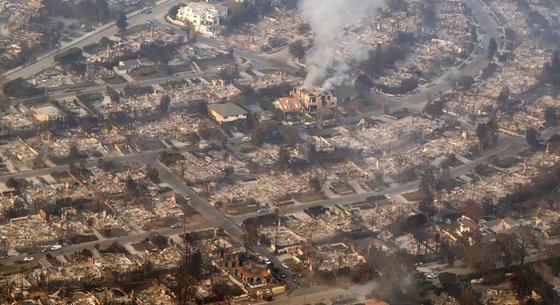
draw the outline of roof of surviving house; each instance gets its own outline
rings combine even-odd
[[[128,68],[129,67],[135,67],[140,65],[142,63],[137,59],[130,59],[128,60],[120,61],[119,66]]]
[[[224,104],[214,104],[208,105],[208,109],[217,113],[223,116],[224,117],[242,115],[247,114],[247,111],[242,108],[239,106],[233,103],[226,103]]]
[[[275,102],[275,106],[284,112],[297,112],[301,111],[302,107],[301,103],[298,98],[288,97],[286,98],[281,98],[276,101]]]

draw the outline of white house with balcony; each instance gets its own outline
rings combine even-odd
[[[208,35],[213,36],[217,33],[219,28],[221,19],[227,17],[228,11],[227,7],[206,2],[190,2],[189,4],[180,8],[177,13],[177,20],[184,22],[190,22],[192,25],[195,31]]]

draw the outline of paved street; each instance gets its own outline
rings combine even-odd
[[[122,163],[131,162],[140,162],[143,160],[153,158],[159,155],[164,151],[169,151],[172,149],[160,149],[158,150],[154,150],[118,156],[107,156],[102,158],[85,160],[87,165],[95,165],[99,159],[112,160]],[[52,167],[39,169],[20,172],[4,175],[0,175],[0,182],[4,182],[10,178],[19,179],[29,178],[44,175],[55,173],[63,172],[69,169],[69,164]]]
[[[6,265],[15,263],[18,261],[22,261],[24,257],[31,256],[37,259],[41,259],[45,257],[45,255],[49,253],[54,256],[71,254],[86,249],[93,249],[98,244],[100,248],[104,248],[114,243],[124,244],[125,243],[134,243],[141,242],[152,234],[160,234],[168,237],[174,235],[183,233],[183,231],[196,231],[211,227],[205,223],[191,223],[193,224],[188,224],[183,228],[176,229],[166,228],[154,230],[148,232],[132,233],[128,235],[120,237],[102,239],[95,241],[82,243],[63,247],[61,250],[53,252],[49,251],[44,253],[39,253],[31,255],[24,254],[0,260],[0,263]]]
[[[149,164],[159,172],[159,176],[161,180],[169,185],[173,190],[189,199],[191,206],[207,219],[209,222],[214,223],[217,227],[221,228],[225,231],[235,240],[239,242],[243,242],[243,237],[245,233],[239,226],[229,219],[211,205],[206,199],[201,197],[194,191],[182,180],[174,173],[169,169],[158,161],[152,158],[153,159],[145,160],[147,164]]]
[[[36,73],[41,71],[54,65],[54,56],[72,47],[77,47],[82,48],[89,44],[98,42],[101,38],[111,36],[117,34],[118,30],[114,22],[111,22],[66,44],[63,44],[60,48],[42,56],[35,62],[26,66],[13,69],[3,74],[3,77],[12,80],[19,78],[26,78],[31,76]],[[180,2],[177,0],[164,0],[166,1],[161,1],[155,6],[150,14],[139,14],[138,12],[134,12],[128,15],[128,21],[129,25],[142,24],[146,24],[149,18],[157,18],[160,16],[164,16],[172,6]]]
[[[301,212],[309,208],[318,206],[331,207],[337,205],[341,205],[365,201],[367,197],[374,195],[381,195],[388,194],[392,196],[417,190],[420,181],[416,180],[408,183],[398,184],[387,189],[382,192],[370,191],[362,193],[306,203],[298,203],[291,205],[284,210],[285,214]],[[470,162],[451,169],[450,172],[452,177],[458,177],[473,171],[477,166],[486,162],[490,157],[495,156],[505,157],[514,155],[524,149],[526,146],[523,139],[508,137],[504,137],[499,142],[498,146],[484,153],[484,155]],[[248,214],[233,216],[232,219],[239,224],[248,219],[264,215],[257,213],[250,213]],[[276,211],[270,211],[271,214]]]
[[[466,6],[472,10],[472,14],[478,22],[483,33],[482,37],[479,37],[482,41],[474,48],[483,50],[478,53],[475,52],[461,65],[452,69],[437,79],[425,85],[418,88],[418,92],[405,95],[401,97],[393,97],[380,93],[373,93],[372,97],[374,100],[387,105],[396,105],[408,108],[412,110],[422,110],[428,101],[442,94],[452,90],[452,85],[450,80],[456,80],[463,76],[474,76],[488,65],[488,56],[487,47],[492,38],[497,40],[500,38],[498,25],[492,16],[488,7],[480,0],[463,0]],[[369,113],[363,116],[370,115]]]
[[[16,68],[5,73],[2,76],[7,79],[12,80],[19,78],[27,78],[47,68],[51,67],[55,64],[54,57],[59,54],[72,47],[77,47],[82,48],[90,44],[98,42],[102,38],[118,34],[118,30],[114,21],[107,24],[70,42],[63,45],[58,49],[50,52],[40,57],[34,63]],[[170,8],[175,5],[182,2],[178,0],[166,0],[158,2],[150,14],[142,14],[135,12],[129,14],[128,18],[129,26],[140,24],[146,24],[149,19],[161,21],[162,26],[175,27],[165,21],[165,17]],[[298,69],[291,65],[277,61],[271,56],[256,54],[240,49],[233,49],[236,56],[245,58],[251,61],[257,67],[261,69],[278,68],[290,73],[295,73]],[[214,39],[199,35],[198,40],[202,43],[212,46],[226,48],[223,44]],[[162,77],[161,82],[165,80]]]

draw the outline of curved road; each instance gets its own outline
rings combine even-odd
[[[467,59],[464,63],[441,76],[437,79],[423,86],[419,87],[419,92],[406,95],[399,98],[393,97],[378,93],[372,93],[374,100],[383,102],[387,104],[396,103],[404,104],[408,107],[414,110],[422,110],[426,102],[442,94],[452,90],[452,85],[450,79],[457,79],[463,76],[474,76],[485,68],[488,64],[487,51],[487,47],[492,38],[498,40],[500,36],[500,30],[498,25],[492,15],[491,11],[482,0],[463,0],[464,4],[471,9],[472,14],[477,21],[479,25],[480,32],[478,37],[481,42],[475,46],[475,50]]]

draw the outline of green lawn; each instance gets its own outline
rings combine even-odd
[[[424,198],[424,195],[419,191],[415,191],[403,194],[402,195],[403,197],[409,201],[418,201]]]
[[[256,145],[251,141],[247,142],[239,142],[232,145],[232,150],[243,153],[248,153],[256,150]]]
[[[379,190],[387,188],[390,185],[382,180],[377,179],[373,179],[366,182],[366,183],[368,187],[372,190]]]
[[[99,101],[103,99],[103,94],[94,92],[90,93],[85,93],[78,96],[78,99],[83,102],[87,104],[94,102]]]
[[[460,166],[464,164],[464,163],[457,159],[458,158],[453,157],[443,162],[448,166],[451,167],[451,168]]]
[[[305,193],[294,195],[294,199],[298,201],[299,202],[305,203],[308,202],[312,202],[322,200],[328,199],[327,198],[322,192],[318,193],[311,192],[309,193]]]
[[[510,168],[520,163],[521,161],[520,159],[513,157],[507,157],[509,158],[499,159],[493,160],[493,162],[492,164],[498,167],[503,168]]]
[[[39,267],[39,263],[35,261],[31,262],[21,264],[17,263],[9,265],[0,265],[0,275],[5,276],[3,275],[8,275],[16,273],[20,273],[29,270]]]
[[[342,195],[353,194],[356,192],[355,191],[349,184],[343,183],[333,183],[331,187],[332,191],[337,194]]]
[[[319,131],[318,135],[324,138],[329,138],[338,134],[338,132],[336,129],[332,128],[327,128]]]
[[[480,164],[482,165],[478,165],[475,169],[475,172],[479,175],[485,177],[489,177],[494,175],[498,171],[486,164]]]
[[[134,25],[128,28],[127,30],[127,34],[131,35],[139,33],[150,29],[150,25],[146,24],[137,24],[139,25]]]

